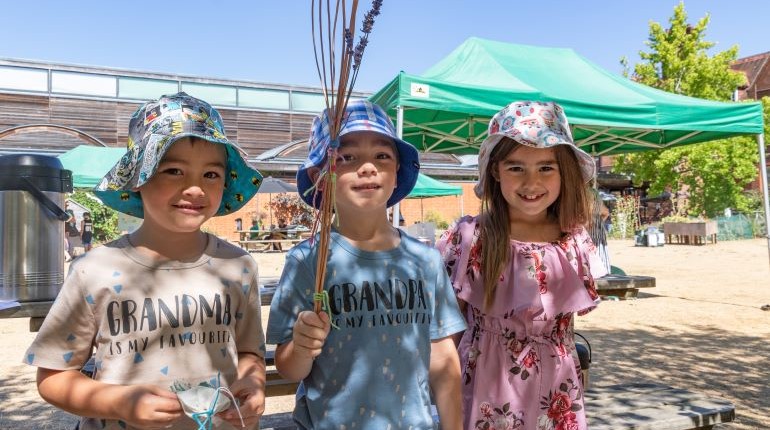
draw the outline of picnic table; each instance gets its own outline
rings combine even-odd
[[[718,230],[718,226],[717,222],[713,220],[708,221],[694,222],[666,222],[663,226],[666,244],[673,244],[675,239],[677,244],[696,245],[704,245],[709,241],[714,244],[717,243]]]
[[[274,250],[283,250],[283,244],[289,248],[309,237],[309,229],[302,226],[289,226],[284,228],[277,228],[269,230],[234,230],[240,236],[236,243],[245,250],[259,252]]]

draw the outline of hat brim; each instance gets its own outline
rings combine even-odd
[[[386,206],[390,207],[407,197],[414,187],[417,181],[420,168],[419,154],[416,148],[410,144],[400,139],[395,138],[374,128],[372,131],[391,139],[394,143],[398,152],[399,166],[397,173],[396,187],[387,202]],[[319,164],[304,165],[298,169],[296,178],[298,192],[303,201],[316,209],[320,209],[322,198],[322,193],[312,188],[314,184],[309,174],[309,170],[316,168],[320,168],[325,161],[325,159]]]
[[[243,207],[257,192],[262,182],[262,177],[261,173],[249,165],[243,157],[239,148],[236,144],[228,140],[194,133],[181,133],[172,138],[164,147],[162,153],[158,155],[157,160],[161,159],[172,145],[179,140],[188,137],[194,137],[225,146],[227,153],[224,192],[220,206],[214,216],[220,216],[232,213]],[[143,205],[140,192],[130,189],[126,186],[118,186],[114,180],[120,161],[119,161],[93,190],[94,194],[106,205],[115,210],[139,218],[144,218]],[[134,176],[137,171],[136,165],[134,169]],[[144,183],[152,178],[148,177]]]

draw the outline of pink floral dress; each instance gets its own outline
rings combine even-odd
[[[462,369],[464,428],[505,430],[522,429],[574,430],[587,428],[583,399],[583,391],[571,322],[575,313],[582,314],[592,310],[599,301],[590,269],[590,260],[595,260],[595,248],[584,230],[580,229],[552,243],[527,243],[511,240],[511,263],[503,270],[492,308],[484,312],[483,279],[480,272],[481,243],[478,239],[479,230],[476,217],[466,216],[446,232],[438,244],[458,298],[467,303],[465,315],[468,325],[458,348]]]

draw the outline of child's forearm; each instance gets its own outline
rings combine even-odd
[[[432,343],[429,376],[429,380],[439,415],[442,430],[462,430],[462,425],[461,376],[459,360],[451,336]]]
[[[295,382],[299,382],[309,375],[313,364],[313,358],[304,356],[297,354],[293,340],[284,344],[278,345],[275,355],[276,368],[283,378]]]
[[[124,386],[102,383],[91,379],[75,370],[61,371],[39,368],[37,374],[37,385],[41,397],[58,408],[79,416],[109,419],[122,419],[115,406],[121,404],[123,397]]]
[[[249,377],[254,381],[264,390],[266,377],[266,366],[264,358],[252,353],[238,353],[238,379]]]
[[[171,424],[181,416],[182,412],[181,406],[175,394],[167,390],[151,385],[126,385],[108,384],[90,379],[76,370],[63,371],[38,368],[37,383],[40,395],[48,402],[61,409],[76,415],[97,418],[122,420],[131,425],[142,427]]]

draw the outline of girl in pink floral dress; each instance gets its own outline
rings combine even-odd
[[[572,321],[574,315],[589,312],[599,302],[592,277],[603,275],[592,243],[582,226],[588,221],[591,196],[587,184],[596,171],[592,157],[575,146],[563,110],[555,103],[515,102],[500,111],[490,122],[488,137],[482,144],[479,156],[480,176],[474,192],[482,199],[482,211],[478,217],[465,216],[445,233],[438,244],[468,325],[458,345],[463,373],[464,428],[505,430],[520,429],[574,430],[587,428],[579,366],[575,351]]]

